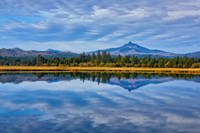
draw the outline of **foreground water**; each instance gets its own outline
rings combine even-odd
[[[117,74],[95,73],[64,73],[60,74],[0,74],[0,133],[65,133],[69,132],[86,133],[135,133],[139,132],[162,133],[160,132],[179,133],[198,133],[200,130],[200,76],[170,75],[160,75],[138,74]]]

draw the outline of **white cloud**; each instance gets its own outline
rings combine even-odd
[[[169,15],[165,18],[163,19],[167,21],[172,21],[184,18],[191,17],[200,17],[200,10],[184,10],[180,11],[168,11],[167,15],[168,14]]]
[[[142,8],[136,8],[138,9],[131,10],[127,10],[125,15],[120,16],[120,19],[123,19],[127,21],[128,20],[133,20],[131,21],[143,19],[147,17],[150,17],[152,15],[151,11],[146,10]]]
[[[94,18],[101,18],[99,19],[103,18],[107,18],[111,17],[112,18],[114,16],[116,16],[116,13],[113,11],[109,9],[103,8],[97,7],[99,6],[95,6],[94,5],[93,10],[91,17]]]

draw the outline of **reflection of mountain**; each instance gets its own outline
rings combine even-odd
[[[68,75],[65,76],[57,75],[56,76],[52,74],[47,74],[43,75],[37,74],[1,74],[0,77],[0,83],[13,83],[17,84],[25,81],[35,82],[36,81],[40,81],[55,82],[63,80],[70,80],[73,78]]]
[[[150,84],[157,84],[166,82],[174,80],[174,79],[170,77],[156,78],[151,78],[149,79],[141,77],[138,77],[134,79],[126,79],[122,78],[124,79],[119,80],[116,78],[112,78],[109,83],[109,84],[113,85],[117,85],[124,88],[125,89],[129,91],[131,91],[147,85]]]
[[[26,81],[34,82],[37,81],[55,82],[60,81],[68,81],[79,78],[84,81],[85,80],[92,80],[95,82],[101,82],[106,83],[112,85],[116,85],[121,87],[129,91],[134,90],[147,85],[150,84],[158,84],[174,80],[184,79],[185,80],[197,82],[200,82],[200,77],[198,76],[177,78],[172,75],[170,76],[157,76],[159,75],[145,76],[144,73],[142,77],[140,74],[139,74],[132,78],[128,78],[122,77],[119,79],[119,77],[115,75],[105,74],[107,73],[102,74],[98,74],[96,75],[93,73],[75,73],[77,74],[71,73],[64,73],[58,74],[59,73],[55,74],[1,74],[0,77],[0,83],[13,83],[17,84]],[[105,78],[105,77],[107,77],[106,81]]]

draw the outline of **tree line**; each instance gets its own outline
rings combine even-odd
[[[39,55],[36,57],[0,57],[0,65],[3,66],[71,66],[92,67],[97,67],[95,66],[102,67],[144,67],[165,68],[200,68],[200,58],[179,57],[169,58],[156,57],[146,56],[145,57],[129,56],[130,55],[124,56],[119,55],[117,56],[111,56],[109,52],[108,54],[106,51],[101,52],[99,50],[96,55],[95,53],[90,54],[82,53],[78,56],[69,58],[57,57],[52,58],[48,57],[41,57],[43,56]]]

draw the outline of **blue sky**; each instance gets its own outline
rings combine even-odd
[[[56,49],[66,51],[78,52],[94,50],[120,46],[131,41],[151,49],[159,49],[171,52],[182,53],[200,51],[200,0],[150,0],[89,0],[85,1],[81,0],[0,0],[0,48],[11,48],[18,47],[27,50],[33,49],[37,50]]]

